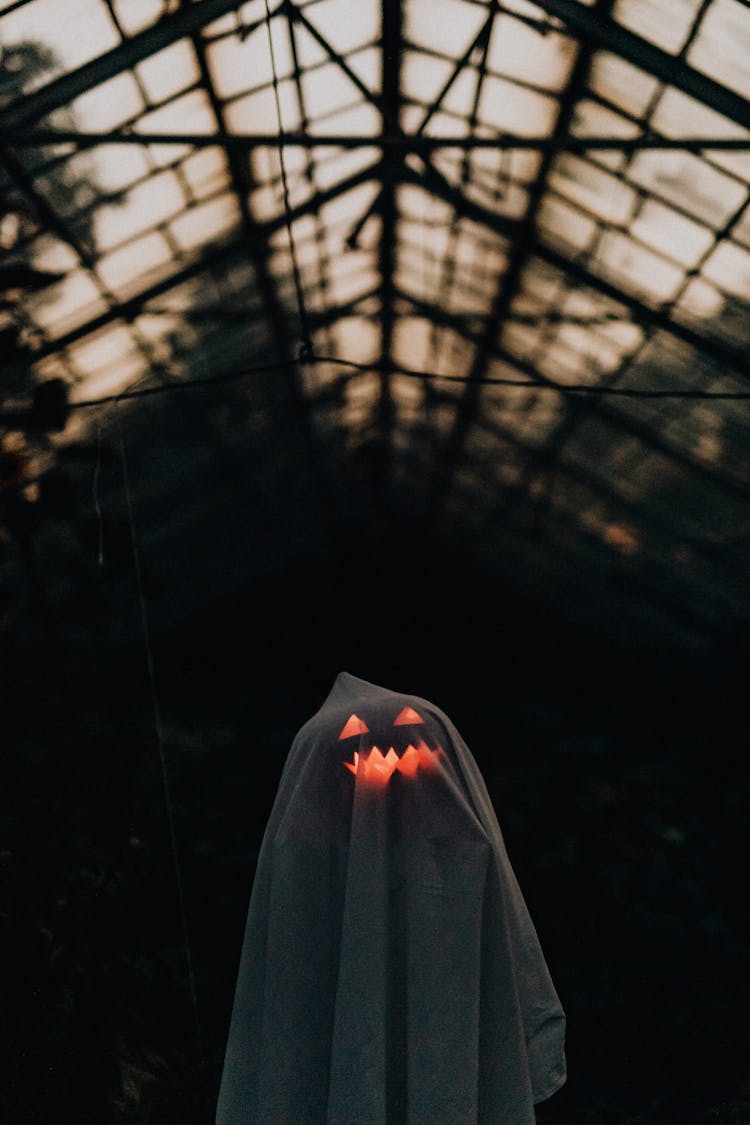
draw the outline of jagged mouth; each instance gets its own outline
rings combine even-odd
[[[387,784],[395,772],[407,778],[415,778],[420,771],[435,772],[438,768],[439,759],[442,754],[442,748],[430,749],[423,740],[415,745],[410,743],[399,757],[392,745],[384,756],[378,745],[373,746],[367,753],[354,752],[353,761],[342,763],[351,773],[365,781],[381,785]]]

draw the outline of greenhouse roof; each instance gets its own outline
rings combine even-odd
[[[129,464],[128,493],[155,588],[161,582],[164,618],[182,616],[197,583],[206,597],[230,595],[259,573],[338,550],[393,522],[470,560],[505,588],[522,589],[619,639],[639,633],[699,648],[738,637],[748,616],[750,375],[750,5],[744,0],[382,0],[251,0],[66,0],[0,1],[0,164],[5,534],[0,580],[6,606],[22,598],[26,512],[31,513],[47,580],[62,593],[85,583],[97,549],[116,550],[107,522]],[[72,578],[70,558],[86,562]]]

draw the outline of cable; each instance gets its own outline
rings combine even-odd
[[[163,793],[165,802],[184,944],[187,974],[197,1040],[202,1056],[204,1052],[192,953],[175,823],[174,810],[170,790],[164,742],[160,703],[157,691],[149,624],[136,531],[125,444],[120,418],[118,418],[119,448],[132,552],[141,619],[156,738],[159,755]]]
[[[78,401],[68,404],[71,410],[115,403],[127,400],[151,396],[173,391],[204,387],[233,381],[254,374],[260,374],[283,369],[296,365],[298,360],[290,359],[252,366],[210,377],[191,380],[177,380],[167,383],[162,383],[137,390],[127,390],[98,398]],[[316,362],[312,359],[305,362]]]
[[[306,365],[325,364],[350,368],[355,371],[368,372],[376,370],[377,363],[366,364],[334,356],[310,354],[298,358],[245,367],[216,376],[178,381],[70,403],[69,410],[85,409],[113,403],[176,391],[197,389],[234,381],[253,375],[284,369],[302,362]],[[550,391],[562,394],[581,394],[643,399],[750,400],[750,391],[728,392],[713,392],[694,389],[669,390],[643,389],[583,384],[561,384],[548,380],[520,379],[486,376],[473,379],[474,383],[515,387],[529,387],[538,392]],[[405,377],[426,380],[435,379],[458,383],[468,383],[468,377],[395,366],[392,373]]]
[[[101,468],[102,436],[101,421],[97,426],[97,436],[96,457],[92,485],[93,500],[96,517],[98,536],[98,543],[97,560],[100,567],[104,566],[104,549],[103,516],[99,494],[99,480]]]
[[[284,134],[278,84],[278,77],[271,28],[271,16],[269,0],[265,0],[266,25],[272,74],[272,80],[278,128],[278,150],[284,201],[286,226],[292,263],[292,268],[302,335],[302,342],[299,354],[299,359],[307,359],[312,353],[312,343],[296,249],[292,228],[292,224],[288,182],[284,154],[284,146],[281,138]]]

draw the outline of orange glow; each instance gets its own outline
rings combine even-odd
[[[398,772],[407,777],[415,777],[419,769],[435,771],[437,767],[437,760],[442,751],[439,747],[432,751],[422,740],[416,746],[410,743],[400,758],[392,746],[384,756],[378,746],[374,746],[367,757],[354,753],[353,762],[342,763],[355,775],[360,774],[365,781],[383,785],[387,784],[394,772]]]
[[[394,722],[393,726],[412,724],[422,724],[424,721],[414,709],[408,706],[407,706],[398,715]]]
[[[366,725],[356,714],[352,714],[347,721],[338,737],[339,740],[362,734],[368,733],[369,729]]]

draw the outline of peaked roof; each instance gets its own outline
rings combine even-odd
[[[69,0],[63,21],[56,0],[3,0],[0,4],[1,337],[4,347],[2,486],[7,533],[0,578],[5,603],[13,604],[28,557],[29,517],[48,560],[43,581],[68,592],[89,582],[101,538],[109,555],[126,554],[124,479],[154,591],[157,612],[182,620],[199,586],[204,604],[294,560],[325,559],[377,525],[418,528],[422,543],[445,544],[484,571],[620,638],[635,628],[690,648],[739,636],[748,617],[750,322],[750,6],[742,0],[510,0],[496,3],[477,0],[250,0]]]

